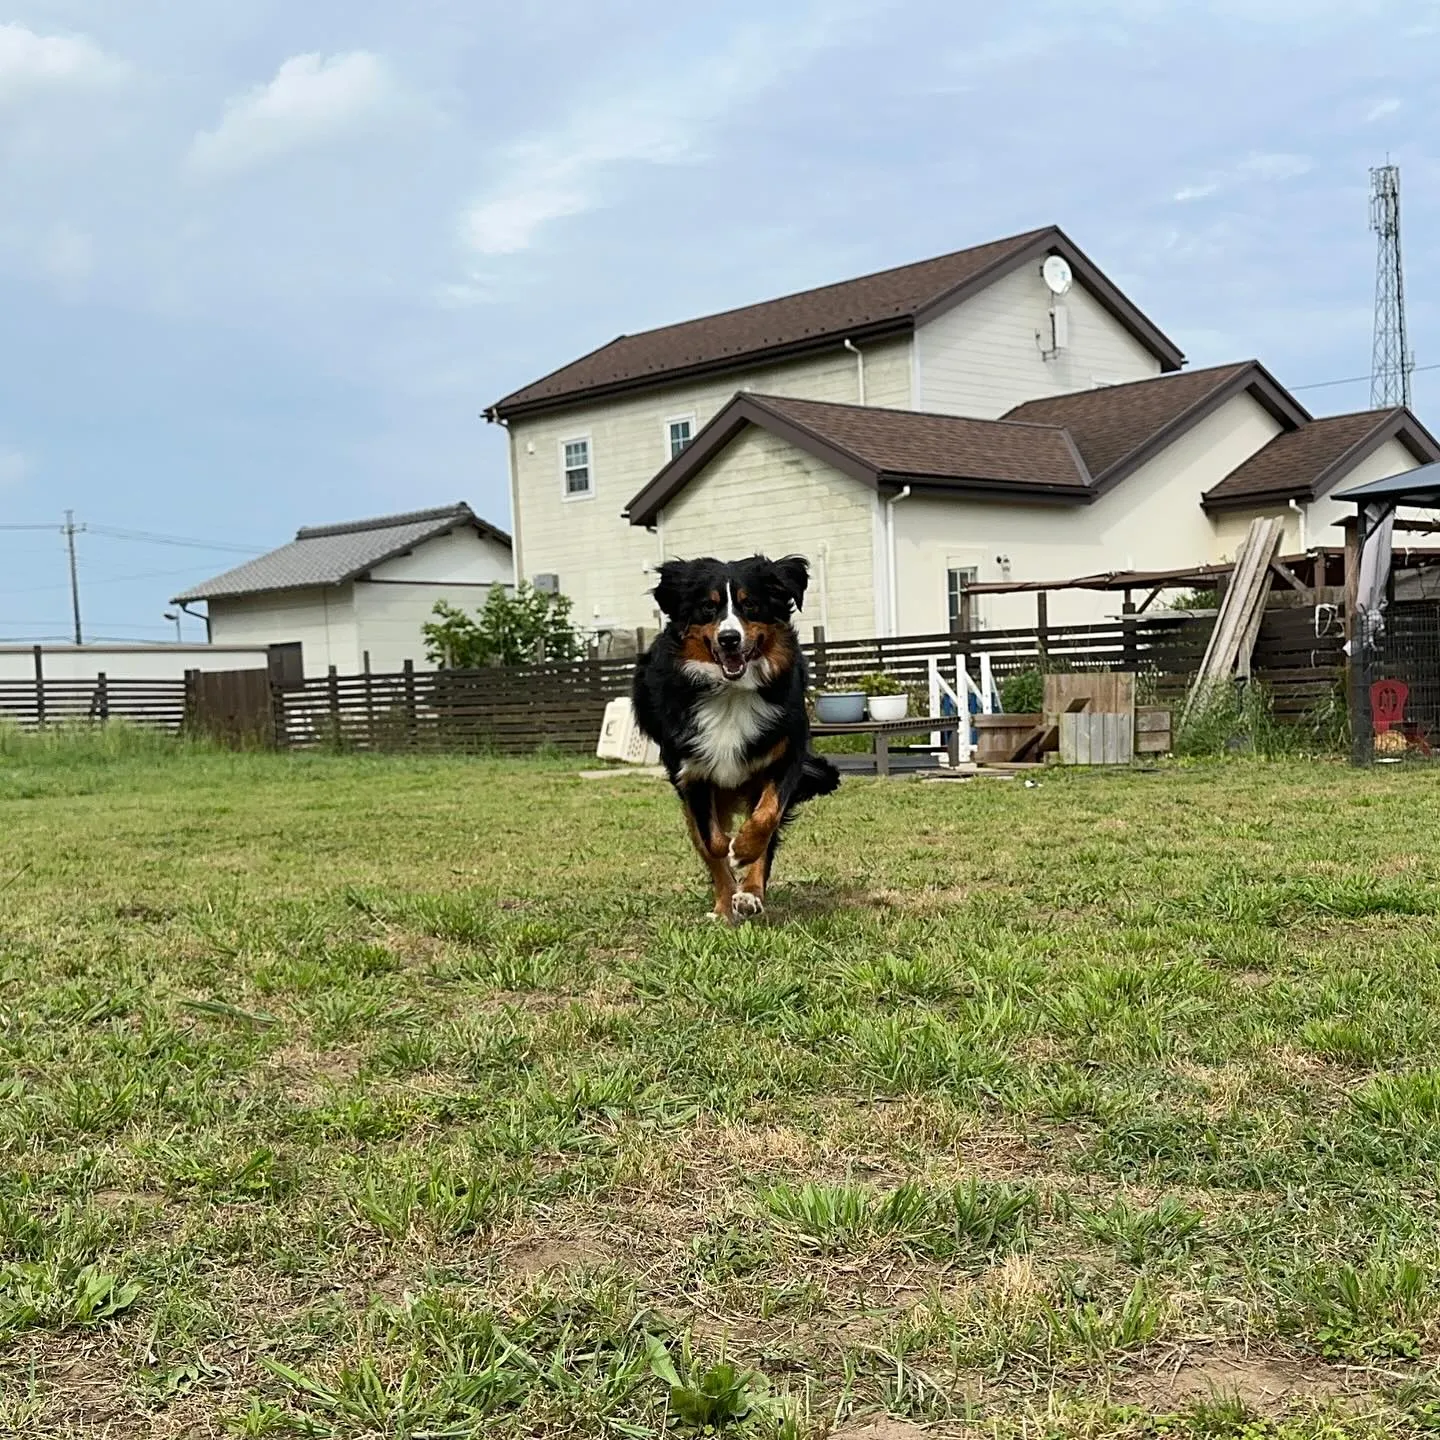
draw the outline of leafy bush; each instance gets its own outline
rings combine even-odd
[[[1005,677],[1000,686],[1001,703],[1005,712],[1013,714],[1037,713],[1043,711],[1044,677],[1039,669],[1030,669]]]
[[[581,639],[571,620],[570,597],[538,591],[523,580],[512,593],[505,586],[493,585],[477,618],[440,599],[432,609],[437,619],[422,626],[428,660],[442,669],[467,669],[528,663],[536,660],[567,661],[579,658]]]
[[[868,697],[901,695],[905,693],[905,686],[898,680],[882,672],[874,672],[861,677],[856,687]]]

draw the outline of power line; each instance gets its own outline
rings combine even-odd
[[[139,542],[254,555],[264,553],[263,547],[241,546],[226,542],[212,542],[190,538],[143,532],[93,524],[88,527],[91,533],[107,537]]]
[[[1293,391],[1300,391],[1317,389],[1357,383],[1370,383],[1372,377],[1367,375],[1317,382],[1287,387]],[[1429,371],[1440,370],[1440,363],[1409,366],[1409,373],[1416,373]]]

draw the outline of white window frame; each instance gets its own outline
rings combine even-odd
[[[947,556],[945,575],[947,628],[954,623],[950,614],[950,576],[957,572],[968,570],[974,572],[974,583],[980,583],[981,569],[979,558],[974,556],[964,557]],[[977,630],[986,628],[984,616],[980,613],[979,596],[971,599],[971,615],[973,628]]]
[[[561,496],[563,502],[576,502],[594,499],[596,491],[593,442],[590,433],[568,435],[559,440],[557,452],[559,465]],[[572,493],[569,489],[565,447],[581,443],[586,446],[588,484],[586,490]]]
[[[688,412],[667,417],[663,423],[662,432],[662,441],[666,465],[693,443],[697,432],[697,418],[695,412]],[[674,451],[671,426],[686,422],[690,428],[689,438],[681,451]]]

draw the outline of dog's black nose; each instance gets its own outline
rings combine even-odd
[[[733,652],[740,650],[743,640],[743,634],[738,630],[725,629],[718,632],[717,637],[718,646],[722,651]]]

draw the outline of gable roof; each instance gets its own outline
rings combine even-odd
[[[1005,419],[1064,425],[1069,430],[1098,485],[1103,489],[1123,478],[1237,394],[1247,392],[1289,429],[1306,424],[1310,414],[1255,360],[1243,362],[1064,394],[1023,403],[1006,413]]]
[[[485,414],[496,420],[702,375],[767,363],[839,345],[908,333],[1029,261],[1040,262],[1049,254],[1063,255],[1080,283],[1170,371],[1183,364],[1183,353],[1107,279],[1058,227],[1049,226],[915,263],[633,335],[623,335],[496,402]]]
[[[333,525],[300,528],[294,541],[234,568],[173,598],[172,603],[240,596],[281,590],[337,585],[359,577],[385,561],[403,555],[421,543],[461,527],[468,527],[510,549],[510,536],[476,516],[464,502],[450,506]]]
[[[1201,504],[1213,511],[1319,497],[1334,483],[1391,438],[1401,441],[1420,463],[1440,461],[1440,444],[1412,413],[1400,406],[1318,418],[1296,431],[1278,435],[1203,495]]]
[[[980,419],[744,393],[735,397],[632,501],[625,512],[633,525],[645,525],[747,426],[755,425],[788,441],[872,488],[911,486],[932,492],[985,497],[1090,498],[1090,475],[1065,430],[1053,425]]]
[[[1055,396],[1021,404],[996,421],[740,393],[632,499],[625,513],[633,524],[650,524],[667,502],[748,424],[765,428],[873,487],[911,485],[959,496],[1089,501],[1101,495],[1233,397],[1247,391],[1287,426],[1305,425],[1310,416],[1256,360]]]

